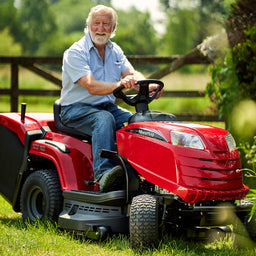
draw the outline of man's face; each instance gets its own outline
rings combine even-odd
[[[91,24],[90,25],[89,30],[92,41],[97,45],[105,45],[108,41],[111,35],[112,31],[112,17],[110,13],[107,13],[103,11],[95,13],[92,16]]]

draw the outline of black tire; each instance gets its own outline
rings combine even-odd
[[[61,212],[62,208],[63,201],[61,188],[58,176],[56,170],[40,170],[34,172],[28,176],[22,188],[20,201],[21,207],[22,216],[24,221],[32,222],[32,223],[38,220],[51,219],[49,220],[57,221],[59,213]]]
[[[251,219],[249,214],[245,217],[244,224],[249,235],[251,239],[255,242],[256,242],[256,213],[255,211]]]
[[[134,197],[131,204],[130,215],[130,235],[131,247],[135,249],[142,248],[146,248],[154,246],[159,240],[160,236],[160,230],[159,226],[160,222],[160,217],[159,219],[160,214],[159,209],[160,209],[158,200],[153,196],[145,194],[146,195],[141,195]]]

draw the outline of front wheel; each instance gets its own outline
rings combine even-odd
[[[145,195],[140,195],[133,198],[130,211],[130,235],[131,247],[135,249],[141,247],[143,248],[150,247],[158,242],[160,235],[160,217],[159,219],[160,213],[160,209],[158,199],[151,195],[143,194]]]
[[[62,203],[63,201],[61,188],[58,176],[56,170],[40,170],[34,172],[28,176],[22,188],[20,201],[21,207],[22,216],[24,221],[34,222],[38,220],[43,220],[47,218],[56,221],[58,218],[58,216],[62,209]]]

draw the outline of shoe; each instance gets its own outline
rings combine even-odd
[[[123,170],[121,166],[116,166],[109,171],[108,171],[104,174],[103,175],[98,182],[100,191],[102,192],[106,192],[115,190],[115,186],[113,186],[116,182],[123,174]]]

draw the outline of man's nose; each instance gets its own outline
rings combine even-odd
[[[100,23],[98,27],[98,28],[100,31],[104,31],[105,30],[104,23]]]

